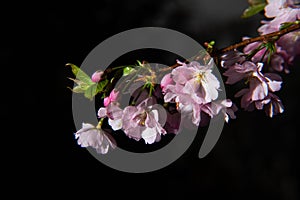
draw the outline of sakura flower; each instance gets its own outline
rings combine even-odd
[[[291,15],[291,11],[292,12],[296,9],[294,8],[299,8],[299,0],[267,0],[268,3],[266,7],[265,8],[265,13],[266,17],[270,18],[277,17],[287,14]]]
[[[196,102],[206,102],[204,103],[210,102],[218,97],[218,92],[220,85],[220,83],[216,77],[212,72],[213,66],[213,59],[211,59],[209,63],[204,66],[197,62],[193,61],[188,64],[178,62],[183,65],[172,70],[173,81],[174,81],[176,86],[183,86],[182,91],[184,93],[192,96]]]
[[[110,94],[109,96],[104,98],[104,105],[105,107],[109,105],[111,102],[115,102],[116,101],[119,94],[119,91],[117,91],[114,89],[113,89]]]
[[[223,75],[228,77],[226,84],[234,84],[243,79],[248,77],[252,75],[252,73],[256,71],[257,69],[257,67],[253,62],[247,61],[242,64],[239,64],[237,63],[231,67],[225,72],[224,71]]]
[[[199,126],[201,119],[204,113],[212,117],[218,114],[220,110],[224,110],[224,113],[226,113],[225,108],[227,108],[229,104],[220,104],[217,110],[214,112],[208,107],[212,105],[216,107],[216,103],[212,103],[218,96],[219,89],[220,83],[217,79],[212,73],[212,59],[206,66],[202,66],[197,62],[192,62],[188,64],[177,62],[182,65],[176,68],[171,72],[172,76],[169,76],[173,79],[173,83],[167,85],[164,89],[165,93],[164,100],[166,102],[171,102],[176,103],[177,109],[183,117],[183,119],[191,120],[194,125]],[[256,69],[256,66],[253,67]]]
[[[212,102],[203,106],[202,111],[203,111],[209,115],[212,118],[217,115],[221,112],[224,116],[224,120],[228,123],[229,122],[229,118],[234,119],[236,118],[235,114],[233,113],[237,111],[237,107],[233,104],[231,100],[227,99],[223,100]]]
[[[295,56],[300,55],[300,31],[294,31],[283,36],[279,39],[277,43],[281,48],[281,49],[279,50],[284,51],[285,60],[289,65],[294,60]]]
[[[288,51],[286,51],[276,43],[275,45],[276,47],[276,52],[271,55],[271,61],[269,64],[269,69],[275,71],[273,70],[280,72],[284,70],[284,72],[288,73],[289,72],[288,68],[288,64],[290,64],[293,59],[293,57],[286,52]],[[266,62],[267,62],[267,56],[264,56],[266,52],[266,48],[262,48],[264,49],[259,50],[251,59],[252,62],[256,63],[261,61]],[[256,49],[263,43],[260,42],[255,42],[246,46],[243,51],[244,51],[245,54],[249,54]],[[294,48],[293,46],[297,47],[296,46],[298,45],[290,45],[290,47]]]
[[[220,63],[223,68],[227,69],[231,67],[237,63],[241,63],[245,61],[245,56],[243,56],[244,54],[236,50],[232,50],[234,51],[230,51],[226,53],[221,56],[221,61]]]
[[[263,25],[257,30],[262,34],[267,34],[279,30],[282,24],[286,22],[294,22],[300,19],[300,7],[299,0],[268,0],[268,4],[265,8],[265,13],[266,17],[275,18],[269,21],[262,21]],[[277,46],[281,48],[281,51],[286,51],[285,61],[292,62],[292,61],[296,55],[300,55],[300,31],[294,31],[288,34],[281,36],[277,42]]]
[[[173,84],[173,80],[170,73],[168,74],[166,74],[162,79],[160,85],[163,92],[165,92],[167,86],[171,84]]]
[[[92,81],[94,82],[98,82],[102,79],[102,75],[105,73],[102,71],[98,71],[94,72],[91,78]]]
[[[167,133],[162,127],[166,120],[166,113],[163,108],[158,105],[154,105],[150,104],[152,99],[150,98],[143,100],[138,106],[129,106],[125,107],[123,115],[123,129],[125,133],[128,137],[132,138],[138,141],[142,138],[144,139],[146,144],[151,144],[155,142],[160,140],[161,136]]]
[[[254,101],[264,99],[268,94],[269,90],[273,92],[280,90],[282,81],[280,76],[276,74],[272,73],[268,73],[262,74],[262,70],[263,64],[259,62],[256,66],[253,62],[246,61],[243,65],[237,64],[229,69],[223,74],[228,77],[227,81],[225,82],[228,84],[233,84],[245,78],[248,79],[250,87],[251,97],[250,99]]]
[[[252,56],[251,61],[255,63],[262,61],[266,61],[266,56],[263,58],[263,56],[264,56],[266,52],[266,48],[261,48],[263,49],[259,50],[255,53],[256,54]],[[257,49],[262,43],[260,42],[255,42],[248,44],[243,50],[243,51],[246,55],[251,53]],[[243,37],[243,40],[250,39],[247,37]],[[263,60],[261,59],[265,59]]]
[[[112,136],[100,128],[97,128],[90,124],[86,123],[82,123],[82,128],[78,131],[75,134],[75,138],[79,140],[77,140],[78,145],[81,145],[81,147],[92,147],[96,149],[97,153],[104,154],[108,153],[109,147],[110,147],[114,149],[116,147],[116,143]]]
[[[108,117],[108,122],[110,126],[111,126],[113,130],[120,130],[122,127],[122,120],[123,110],[119,107],[119,103],[115,102],[111,102],[107,107],[101,107],[98,111],[98,117],[101,118]]]
[[[173,102],[177,104],[177,109],[183,117],[181,118],[184,120],[191,120],[193,125],[199,126],[201,122],[201,124],[208,124],[204,122],[202,122],[202,117],[203,113],[208,114],[211,118],[219,113],[220,109],[223,112],[226,119],[227,122],[228,120],[228,115],[225,115],[226,113],[226,109],[231,107],[233,103],[229,100],[219,103],[218,101],[214,102],[204,103],[204,101],[200,102],[195,101],[195,97],[194,99],[191,95],[196,95],[194,94],[187,94],[183,92],[182,93],[183,87],[184,86],[178,85],[174,85],[172,86],[170,85],[165,96],[165,102]],[[230,113],[231,118],[235,118],[234,114],[230,111],[227,112]],[[182,123],[186,123],[185,121]],[[236,111],[235,108],[234,111]]]
[[[257,109],[263,109],[261,108],[265,106],[265,111],[268,116],[272,118],[273,116],[277,114],[282,113],[284,112],[284,108],[282,103],[278,96],[272,93],[268,93],[270,94],[263,100],[258,102],[255,102],[256,104]]]
[[[272,115],[270,114],[269,116],[273,117],[273,113],[277,114],[278,113],[282,113],[283,109],[282,104],[280,104],[280,107],[278,102],[280,102],[279,98],[272,93],[270,93],[276,91],[280,90],[281,86],[281,78],[276,74],[271,73],[267,73],[262,77],[260,77],[261,79],[256,78],[252,79],[250,79],[249,88],[246,88],[239,91],[235,96],[236,97],[241,97],[242,95],[241,102],[241,107],[248,111],[251,111],[255,109],[262,109],[262,108],[264,104],[268,104],[271,100],[275,103],[271,105],[276,107],[274,111],[272,109]],[[262,78],[263,79],[265,80],[261,82]],[[282,108],[282,109],[279,109],[279,107]]]

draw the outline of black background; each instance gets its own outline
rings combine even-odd
[[[182,32],[202,44],[207,41],[215,40],[219,48],[238,42],[244,36],[255,36],[262,15],[247,19],[240,19],[241,12],[247,7],[247,2],[238,0],[170,1],[166,0],[154,1],[106,1],[95,3],[37,4],[14,4],[3,6],[1,14],[2,32],[1,58],[2,62],[2,111],[1,118],[3,130],[3,164],[6,168],[3,172],[8,174],[5,185],[15,190],[11,195],[49,196],[58,197],[63,194],[71,196],[82,195],[86,198],[103,198],[120,196],[124,198],[167,197],[210,199],[224,198],[239,199],[299,199],[299,165],[297,161],[299,148],[298,124],[299,60],[289,75],[283,75],[284,83],[282,89],[278,94],[282,99],[286,109],[284,113],[269,120],[263,112],[258,111],[250,113],[238,111],[237,118],[226,125],[217,144],[209,155],[201,160],[197,155],[202,140],[195,141],[189,150],[173,164],[161,170],[144,174],[132,174],[116,171],[105,166],[92,157],[87,151],[76,144],[73,134],[76,130],[72,117],[71,92],[66,88],[73,83],[66,78],[72,76],[70,69],[64,66],[69,62],[80,65],[89,52],[102,41],[115,34],[133,28],[148,26],[155,26],[169,28]],[[176,61],[167,60],[171,65]],[[132,64],[129,58],[126,64]],[[229,95],[236,91],[228,91]]]

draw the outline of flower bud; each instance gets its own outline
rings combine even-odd
[[[93,82],[99,82],[102,78],[102,76],[104,72],[102,71],[98,71],[94,72],[94,73],[91,78]]]
[[[113,89],[108,97],[104,98],[104,105],[105,107],[109,105],[111,102],[115,102],[117,99],[119,93],[120,92],[115,90],[115,89]]]

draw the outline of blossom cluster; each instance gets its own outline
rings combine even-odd
[[[295,57],[300,54],[300,31],[298,30],[286,34],[279,38],[275,38],[269,41],[255,42],[251,43],[244,47],[243,52],[240,52],[236,50],[225,53],[221,57],[221,66],[226,69],[224,74],[227,78],[226,83],[230,85],[234,84],[243,80],[249,88],[244,88],[236,93],[235,97],[241,97],[241,107],[246,110],[251,111],[255,109],[261,110],[264,109],[267,115],[271,117],[284,111],[282,103],[278,96],[273,93],[281,90],[282,79],[278,73],[283,71],[288,74],[289,70],[287,66],[291,65]],[[300,8],[299,1],[293,0],[268,0],[268,3],[265,8],[265,16],[272,19],[268,21],[262,21],[263,25],[257,30],[262,36],[279,30],[286,25],[291,25],[295,23],[299,23],[300,15]]]
[[[109,95],[103,99],[103,106],[98,111],[99,123],[97,127],[84,123],[81,129],[74,134],[78,140],[78,144],[84,147],[91,146],[96,149],[98,153],[106,153],[109,146],[113,148],[116,146],[116,142],[111,140],[112,136],[101,128],[101,124],[104,118],[108,118],[108,123],[114,131],[121,130],[130,138],[138,141],[143,139],[147,145],[160,141],[162,135],[170,133],[177,134],[179,130],[180,123],[187,125],[191,121],[195,128],[201,124],[207,124],[209,119],[219,114],[223,115],[226,122],[231,118],[235,118],[234,112],[237,109],[229,99],[218,99],[220,88],[220,83],[216,76],[212,73],[213,65],[213,58],[205,66],[196,61],[188,63],[178,62],[180,66],[174,69],[163,77],[160,84],[160,88],[156,89],[156,93],[161,93],[165,105],[169,104],[169,107],[174,107],[176,111],[171,113],[166,107],[159,104],[157,95],[153,95],[149,97],[149,92],[140,100],[137,105],[131,105],[121,108],[119,101],[120,92],[116,88],[111,91]],[[101,81],[103,72],[96,71],[92,76],[91,81]]]
[[[269,20],[262,21],[262,26],[257,29],[262,39],[247,43],[241,52],[237,49],[222,52],[218,55],[210,58],[214,51],[212,42],[208,44],[207,54],[209,58],[202,62],[196,60],[181,62],[177,60],[176,66],[170,68],[167,74],[156,73],[152,68],[139,61],[137,66],[122,66],[117,68],[125,79],[125,87],[137,81],[141,81],[143,86],[132,92],[133,99],[129,105],[122,105],[120,98],[125,93],[113,84],[115,77],[109,78],[106,71],[97,71],[90,77],[74,65],[70,64],[73,72],[77,79],[71,79],[78,85],[71,90],[78,93],[84,93],[85,97],[91,99],[98,93],[102,94],[102,104],[97,113],[100,122],[95,126],[88,123],[82,123],[82,128],[75,133],[76,142],[83,147],[93,147],[99,154],[106,154],[110,148],[115,148],[117,144],[112,134],[102,128],[103,123],[107,122],[113,131],[121,130],[128,138],[138,141],[142,140],[147,144],[152,144],[161,140],[162,136],[168,134],[178,134],[184,127],[189,128],[207,125],[211,119],[219,115],[223,116],[224,121],[228,122],[230,118],[235,120],[237,108],[231,99],[222,99],[220,93],[222,92],[220,79],[213,73],[215,65],[215,58],[224,72],[223,75],[226,79],[225,83],[229,85],[240,83],[244,86],[233,97],[241,98],[240,107],[247,111],[264,110],[270,118],[285,111],[281,100],[275,93],[281,90],[283,81],[279,73],[289,73],[289,67],[300,53],[300,33],[299,29],[270,37],[264,37],[271,33],[279,32],[293,25],[299,25],[300,15],[300,6],[298,0],[268,0],[265,9],[265,15]],[[248,42],[252,39],[243,38]],[[161,78],[157,83],[157,77]]]

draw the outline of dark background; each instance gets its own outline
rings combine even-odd
[[[69,62],[80,65],[89,52],[102,41],[115,34],[133,28],[148,26],[164,27],[179,31],[191,37],[202,44],[207,41],[215,40],[219,48],[238,42],[244,36],[255,36],[262,15],[243,20],[239,17],[247,6],[247,0],[233,0],[219,1],[215,0],[159,1],[112,1],[104,0],[97,3],[39,4],[28,5],[14,3],[3,7],[1,12],[2,32],[1,58],[2,62],[2,107],[1,118],[3,129],[3,158],[8,161],[3,162],[6,186],[16,190],[11,195],[19,194],[44,197],[59,197],[63,194],[70,195],[82,195],[87,198],[103,198],[120,196],[124,198],[167,197],[210,199],[224,198],[239,199],[299,199],[299,165],[297,161],[299,152],[298,117],[299,110],[298,101],[300,65],[299,59],[289,75],[283,75],[284,83],[282,89],[278,94],[285,105],[285,113],[270,119],[262,112],[258,111],[250,113],[238,111],[237,118],[226,125],[217,144],[209,155],[201,160],[197,157],[202,140],[196,140],[188,151],[174,163],[161,170],[144,174],[129,174],[110,169],[99,162],[84,149],[77,145],[73,135],[76,130],[72,117],[71,92],[66,88],[73,83],[66,78],[72,76],[70,69],[64,66]],[[171,65],[175,60],[167,60]]]

